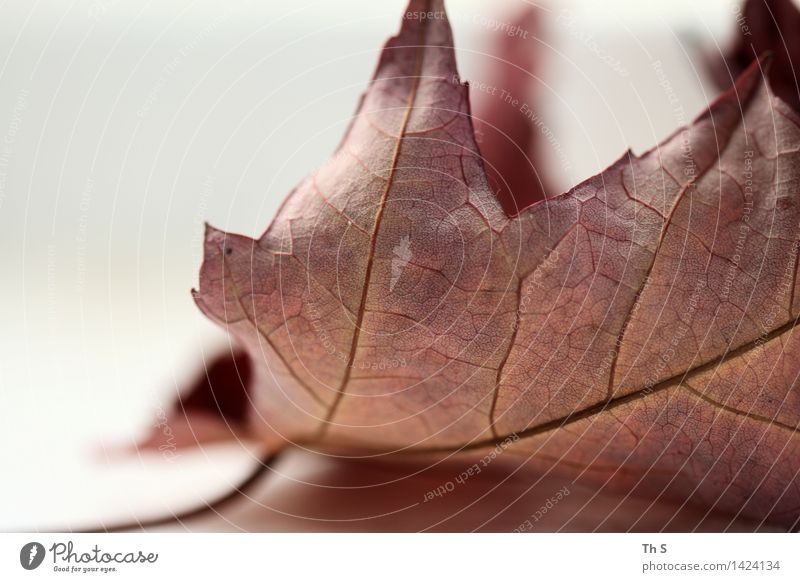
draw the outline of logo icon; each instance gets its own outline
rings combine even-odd
[[[404,235],[393,249],[394,258],[392,258],[391,267],[390,292],[392,291],[399,280],[405,267],[412,258],[412,252],[410,248],[411,241],[408,235]]]
[[[20,551],[20,562],[23,568],[27,570],[33,570],[40,566],[45,557],[45,549],[43,545],[37,542],[30,542],[25,544]]]

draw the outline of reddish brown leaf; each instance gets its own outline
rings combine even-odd
[[[540,15],[537,8],[529,6],[503,29],[496,31],[487,71],[487,77],[471,84],[470,91],[474,114],[473,119],[480,151],[483,156],[487,180],[506,213],[511,216],[547,196],[546,175],[541,164],[536,163],[535,155],[541,148],[540,131],[533,121],[538,118],[532,104],[538,102],[538,95],[531,88],[539,68],[537,45]],[[507,31],[517,31],[511,35]]]
[[[248,413],[249,405],[249,391],[252,381],[251,359],[243,351],[227,349],[219,352],[205,364],[203,373],[196,376],[177,405],[188,413],[195,412],[216,415],[231,422],[243,423]]]
[[[738,75],[760,55],[767,51],[773,52],[774,58],[769,74],[770,85],[773,92],[796,110],[800,110],[800,87],[797,72],[800,68],[800,12],[792,0],[747,0],[741,13],[737,15],[737,31],[735,44],[725,56],[713,64],[711,70],[720,87],[727,88]]]
[[[554,470],[603,485],[693,502],[711,509],[792,525],[800,515],[800,415],[797,276],[800,168],[800,118],[770,92],[757,61],[691,125],[640,157],[629,152],[604,172],[509,219],[490,190],[473,136],[466,86],[451,82],[456,71],[450,30],[440,1],[412,0],[399,34],[387,43],[374,78],[336,156],[292,191],[269,229],[257,240],[208,228],[197,300],[200,309],[234,336],[255,361],[249,430],[273,450],[293,441],[337,451],[442,452],[483,449],[511,441],[506,453],[532,458],[545,471]],[[420,11],[438,14],[436,18],[416,18]]]
[[[178,449],[221,441],[235,440],[246,436],[244,429],[250,412],[250,389],[252,385],[252,359],[242,350],[227,348],[214,354],[179,392],[180,396],[170,409],[159,415],[148,434],[134,449],[123,447],[120,452],[129,454],[137,450],[157,450],[166,456],[174,455]]]

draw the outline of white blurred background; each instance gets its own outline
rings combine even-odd
[[[405,0],[250,1],[6,0],[0,3],[0,416],[0,530],[68,527],[158,515],[191,506],[236,483],[252,466],[255,452],[239,447],[211,447],[169,462],[161,457],[106,459],[102,447],[132,442],[151,426],[160,406],[167,409],[178,385],[226,338],[199,313],[190,297],[200,263],[203,222],[256,237],[264,230],[286,192],[332,153],[372,72],[382,44],[399,26]],[[564,153],[546,152],[555,185],[564,190],[604,168],[628,147],[640,152],[693,118],[716,93],[702,68],[701,53],[719,51],[735,33],[735,2],[726,0],[602,1],[543,2],[543,36],[531,46],[541,52],[546,88],[537,106]],[[449,0],[462,79],[480,80],[488,61],[481,57],[492,37],[486,19],[508,19],[523,1]],[[652,64],[659,59],[686,115],[682,118],[661,86]],[[594,45],[620,62],[627,75],[600,61]]]

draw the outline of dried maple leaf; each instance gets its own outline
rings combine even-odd
[[[440,1],[411,1],[399,34],[385,46],[375,76],[335,157],[291,192],[268,230],[257,240],[208,228],[199,290],[193,295],[203,312],[230,332],[255,363],[248,431],[275,451],[291,441],[334,450],[451,452],[511,443],[506,452],[531,458],[542,467],[631,491],[667,495],[723,511],[791,525],[800,517],[800,415],[797,269],[800,210],[800,132],[798,115],[771,94],[758,61],[693,123],[641,157],[628,152],[612,166],[563,195],[540,202],[510,218],[489,189],[473,133],[466,86],[452,81],[456,72],[450,29]]]

